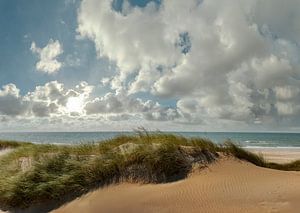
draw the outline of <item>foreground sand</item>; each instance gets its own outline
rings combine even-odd
[[[62,207],[54,212],[58,213],[73,212],[71,213],[92,212],[103,212],[107,213],[122,212],[209,212],[299,212],[300,206],[300,172],[287,172],[268,169],[258,167],[251,164],[233,159],[223,159],[208,168],[195,173],[185,180],[167,184],[149,185],[127,184],[122,184],[101,189],[88,194]]]

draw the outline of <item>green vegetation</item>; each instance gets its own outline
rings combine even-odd
[[[232,142],[231,141],[227,141],[224,143],[223,150],[224,152],[228,154],[232,155],[239,159],[247,161],[261,167],[266,167],[267,165],[267,163],[263,157],[263,156],[255,154],[244,149],[238,146]]]
[[[300,160],[295,161],[290,163],[282,164],[273,163],[271,162],[267,164],[267,167],[270,168],[279,170],[290,171],[300,171]]]
[[[0,151],[1,149],[16,148],[22,146],[29,145],[30,143],[21,142],[11,141],[6,141],[0,140]]]
[[[217,159],[220,153],[227,154],[263,167],[285,170],[300,170],[300,161],[283,165],[266,162],[262,157],[249,152],[237,146],[230,141],[218,146],[207,139],[197,138],[187,138],[170,134],[154,133],[149,134],[145,131],[133,136],[121,136],[98,143],[92,143],[73,146],[67,145],[43,145],[27,143],[10,142],[0,141],[0,148],[15,148],[10,152],[0,157],[0,207],[5,209],[20,208],[26,208],[33,205],[50,201],[62,201],[62,198],[71,199],[98,187],[123,181],[150,183],[163,183],[184,178],[196,167],[203,167]]]
[[[11,152],[5,155],[0,157],[0,203],[3,208],[10,209],[16,207],[21,208],[25,208],[34,204],[45,202],[52,200],[58,200],[63,197],[78,196],[94,188],[115,182],[125,181],[151,183],[160,183],[172,181],[186,177],[192,169],[194,164],[205,165],[214,160],[217,156],[216,152],[218,147],[208,140],[202,139],[189,139],[182,137],[172,135],[140,133],[139,135],[133,136],[122,136],[99,143],[84,144],[76,146],[69,146],[28,144],[20,145]]]

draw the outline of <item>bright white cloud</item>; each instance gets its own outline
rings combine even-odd
[[[111,1],[83,0],[78,15],[78,34],[94,42],[99,57],[106,57],[116,63],[119,73],[112,78],[111,83],[112,89],[129,91],[130,94],[145,92],[166,99],[178,99],[176,111],[189,123],[208,123],[212,120],[220,122],[243,122],[250,125],[263,124],[269,125],[284,120],[292,120],[300,116],[298,108],[300,104],[300,92],[299,50],[300,34],[299,27],[300,17],[297,12],[300,7],[299,1],[259,0],[249,1],[231,0],[224,2],[213,0],[162,1],[161,5],[157,6],[154,2],[150,2],[143,8],[124,5],[121,12],[114,11]],[[291,102],[283,104],[281,100],[287,100]]]
[[[70,101],[75,99],[75,98],[81,101],[83,106],[83,102],[87,100],[92,92],[94,87],[90,85],[85,82],[81,82],[81,83],[77,85],[72,89],[66,89],[64,85],[56,81],[46,83],[44,86],[37,86],[33,92],[30,92],[23,98],[30,102],[32,106],[38,105],[37,109],[40,111],[36,114],[33,107],[32,112],[36,115],[41,115],[50,116],[51,114],[56,115],[68,115],[72,112],[74,112],[75,107],[73,102],[73,106],[70,105]],[[75,111],[78,112],[80,111],[78,106]]]
[[[93,86],[89,85],[85,82],[82,82],[73,89],[66,89],[63,84],[56,81],[51,82],[47,83],[43,86],[37,86],[33,92],[29,92],[23,96],[20,95],[20,90],[14,84],[10,84],[3,86],[3,88],[0,92],[0,116],[19,117],[41,117],[64,116],[69,116],[72,110],[68,109],[68,102],[74,98],[80,98],[82,102],[87,100],[89,96],[93,89]]]
[[[58,120],[62,123],[73,121],[80,122],[83,120],[89,120],[95,122],[100,120],[109,122],[126,120],[172,121],[180,118],[180,114],[175,108],[165,107],[156,102],[150,100],[146,101],[131,96],[124,92],[119,92],[115,93],[109,92],[102,96],[97,97],[97,95],[93,94],[94,86],[90,85],[85,82],[81,82],[73,88],[66,88],[63,84],[56,81],[51,81],[42,86],[38,86],[32,91],[23,96],[19,95],[19,90],[14,84],[10,84],[3,86],[3,90],[0,90],[0,117],[3,121],[9,118],[17,118],[23,121],[27,119],[37,120],[41,120],[49,119],[46,124],[52,123]]]
[[[50,39],[48,43],[45,47],[41,48],[37,47],[35,42],[32,42],[30,49],[33,53],[37,54],[39,58],[39,60],[36,64],[36,69],[41,72],[44,72],[50,74],[58,72],[61,68],[62,66],[62,62],[58,61],[58,59],[57,59],[63,52],[62,46],[58,40],[54,41],[55,40]]]

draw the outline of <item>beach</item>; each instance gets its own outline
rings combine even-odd
[[[246,162],[234,159],[227,159],[225,158],[215,163],[202,171],[194,173],[186,179],[176,182],[165,184],[159,184],[155,185],[151,184],[143,185],[125,183],[97,190],[69,203],[53,212],[53,213],[82,212],[185,212],[298,212],[300,207],[299,199],[300,195],[300,172],[288,172],[262,168]]]
[[[292,161],[299,160],[300,158],[300,147],[280,147],[276,148],[270,147],[247,147],[246,150],[250,151],[257,154],[261,154],[267,161],[278,163],[288,163]]]

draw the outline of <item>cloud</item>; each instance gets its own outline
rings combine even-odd
[[[160,6],[151,1],[144,7],[134,7],[127,2],[120,11],[114,11],[111,1],[83,0],[78,13],[78,32],[81,37],[93,41],[99,57],[105,57],[116,64],[118,72],[110,82],[112,90],[124,90],[133,95],[142,92],[166,100],[177,100],[176,110],[187,122],[196,124],[214,121],[231,123],[242,122],[248,125],[264,125],[271,126],[282,121],[295,125],[292,121],[300,116],[299,106],[300,88],[299,35],[300,37],[299,24],[300,17],[297,11],[300,7],[300,3],[296,0],[287,2],[266,0],[245,1],[231,0],[224,2],[213,0],[162,1]],[[269,11],[277,11],[275,15]],[[95,101],[100,104],[103,100]]]
[[[171,128],[183,129],[190,124],[188,129],[229,130],[253,130],[262,129],[273,130],[277,128],[296,129],[300,127],[300,46],[300,28],[299,1],[293,0],[283,2],[279,0],[255,0],[251,1],[229,0],[222,2],[215,0],[157,1],[145,1],[143,6],[132,5],[132,1],[120,1],[120,8],[116,8],[115,1],[81,0],[78,12],[77,38],[90,40],[94,45],[98,58],[110,62],[112,69],[105,70],[105,75],[101,74],[99,85],[90,85],[86,82],[82,82],[68,88],[63,82],[53,81],[40,86],[22,96],[16,86],[12,84],[4,86],[0,94],[0,119],[17,118],[35,118],[40,121],[48,121],[53,124],[62,123],[89,127],[89,121],[112,127],[130,126],[143,124],[151,126],[167,126]],[[69,67],[83,65],[75,53],[66,55],[63,65],[59,58],[64,51],[59,41],[50,40],[44,48],[37,47],[36,43],[32,42],[31,51],[39,56],[39,62],[35,65],[38,71],[50,74],[57,72],[64,66]],[[97,70],[94,66],[93,70],[103,71],[100,66]]]
[[[0,92],[0,115],[4,116],[17,117],[40,117],[63,116],[69,116],[71,112],[67,107],[68,99],[76,97],[80,97],[83,101],[87,100],[94,87],[90,85],[85,82],[81,82],[72,89],[66,89],[64,85],[56,81],[51,81],[42,86],[37,86],[34,91],[30,92],[23,96],[20,95],[20,90],[14,84],[10,84],[3,86],[3,88]]]
[[[61,69],[62,65],[62,62],[58,61],[57,59],[63,52],[62,46],[58,40],[53,41],[55,40],[50,39],[47,45],[43,48],[41,48],[37,47],[35,42],[32,42],[30,49],[33,53],[37,54],[39,58],[39,60],[36,64],[36,69],[41,72],[47,73],[48,74],[52,74],[57,72]]]
[[[12,116],[25,115],[28,109],[28,102],[24,101],[22,97],[21,97],[19,93],[21,91],[13,84],[9,84],[2,87],[2,90],[0,90],[0,114],[5,115]]]
[[[161,106],[158,102],[155,102],[151,100],[143,101],[139,98],[135,98],[125,93],[113,93],[109,92],[102,97],[99,97],[86,103],[85,108],[87,115],[94,114],[98,114],[103,115],[110,114],[114,120],[116,116],[121,117],[137,116],[147,120],[166,121],[174,120],[180,117],[179,113],[175,108],[165,107]]]
[[[71,98],[79,98],[83,101],[89,98],[89,96],[93,90],[94,87],[90,85],[85,82],[81,82],[72,89],[66,89],[64,84],[60,83],[56,81],[46,83],[44,86],[37,86],[33,92],[29,92],[24,98],[30,102],[32,106],[32,111],[34,115],[39,116],[50,116],[51,114],[58,115],[70,115],[71,111],[68,108],[68,101]]]
[[[97,94],[92,94],[94,87],[86,82],[81,82],[72,88],[66,88],[65,85],[56,81],[51,81],[42,86],[38,86],[32,91],[23,96],[19,95],[20,91],[14,84],[10,84],[3,86],[3,90],[0,90],[0,117],[13,117],[38,119],[45,118],[53,119],[57,117],[65,118],[65,121],[74,117],[89,119],[94,120],[102,119],[114,121],[122,119],[130,119],[134,118],[157,121],[167,121],[174,120],[180,117],[179,113],[175,108],[165,107],[162,106],[157,102],[151,100],[143,101],[141,99],[133,97],[125,92],[107,93],[102,96],[98,96]]]

